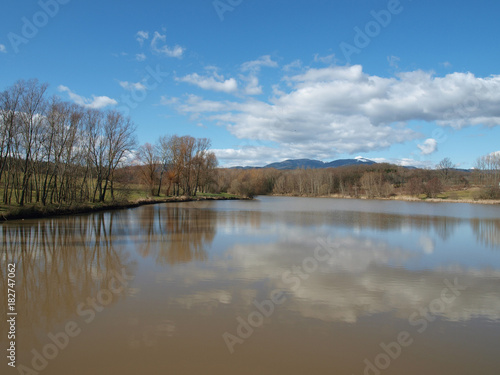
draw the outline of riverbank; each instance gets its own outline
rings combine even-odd
[[[214,194],[212,195],[206,195],[190,197],[188,196],[175,196],[158,198],[158,197],[147,199],[141,199],[134,201],[127,201],[104,203],[89,203],[66,205],[51,205],[43,206],[38,204],[28,205],[22,207],[18,206],[4,206],[4,211],[0,212],[0,221],[22,220],[27,219],[80,214],[89,213],[112,210],[135,208],[140,206],[154,204],[184,202],[198,202],[202,203],[210,201],[221,200],[238,200],[249,199],[234,195],[226,194]]]
[[[348,196],[337,194],[318,196],[302,196],[282,194],[270,194],[270,196],[275,196],[292,197],[315,198],[324,198],[347,199],[375,200],[390,201],[424,202],[435,203],[468,203],[473,204],[496,205],[500,205],[500,200],[469,199],[466,198],[462,199],[440,198],[422,198],[411,196],[399,195],[386,198],[380,197],[374,197],[360,196],[356,197]]]

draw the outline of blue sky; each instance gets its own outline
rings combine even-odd
[[[209,138],[222,166],[261,165],[290,158],[312,158],[327,161],[358,156],[401,164],[432,167],[446,156],[463,168],[472,168],[477,157],[500,150],[500,82],[498,37],[500,33],[500,3],[496,1],[350,0],[327,1],[238,0],[118,1],[70,0],[24,1],[4,0],[0,6],[0,91],[21,79],[37,78],[50,84],[49,94],[90,107],[119,110],[129,115],[136,124],[139,143],[154,142],[160,135],[173,134]]]

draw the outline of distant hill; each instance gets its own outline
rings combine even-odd
[[[371,165],[376,163],[371,160],[363,158],[358,158],[354,159],[342,159],[336,160],[329,162],[325,162],[317,160],[307,159],[289,159],[281,162],[277,162],[269,164],[263,167],[233,167],[239,169],[264,168],[274,168],[280,170],[289,170],[302,168],[307,169],[307,168],[314,169],[329,168],[333,168],[345,166],[360,165]]]

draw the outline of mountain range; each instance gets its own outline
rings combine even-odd
[[[309,159],[288,159],[281,162],[277,162],[266,165],[263,167],[254,167],[244,166],[246,167],[238,166],[232,168],[239,169],[267,168],[274,168],[280,170],[289,170],[302,168],[307,169],[307,168],[314,169],[329,168],[333,168],[345,166],[360,165],[371,165],[377,163],[373,161],[368,159],[358,157],[354,159],[340,159],[329,162],[325,162],[317,160]]]

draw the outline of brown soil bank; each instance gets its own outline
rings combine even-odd
[[[34,205],[22,207],[16,207],[6,212],[0,213],[0,221],[5,221],[46,217],[98,212],[109,210],[125,209],[137,207],[144,205],[164,203],[199,201],[232,200],[238,200],[247,199],[241,197],[223,196],[193,197],[181,196],[179,197],[169,197],[161,199],[147,199],[130,202],[98,203],[94,204],[77,204],[65,206],[48,206]]]

